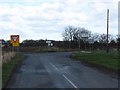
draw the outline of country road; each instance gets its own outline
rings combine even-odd
[[[50,53],[31,54],[26,54],[28,57],[23,62],[19,69],[15,72],[13,76],[7,86],[9,88],[117,88],[118,86],[118,81],[117,79],[103,73],[90,67],[86,66],[82,64],[78,61],[73,61],[73,60],[69,58],[70,52],[52,52]]]

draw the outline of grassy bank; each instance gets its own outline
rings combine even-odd
[[[120,66],[119,68],[118,65],[118,53],[116,52],[111,52],[107,53],[103,51],[95,51],[97,52],[85,53],[86,52],[82,53],[84,52],[79,52],[73,53],[72,57],[77,60],[80,60],[82,62],[97,66],[101,67],[105,69],[109,69],[109,70],[117,72],[118,71],[118,67],[120,70]]]
[[[15,69],[18,64],[25,58],[25,56],[21,54],[17,54],[19,55],[15,55],[8,63],[4,63],[2,66],[2,86],[4,87],[7,82],[12,74],[12,73]]]

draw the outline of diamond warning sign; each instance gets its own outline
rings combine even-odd
[[[11,34],[10,39],[12,46],[19,46],[19,35],[12,35]]]

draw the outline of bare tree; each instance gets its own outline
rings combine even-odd
[[[65,30],[62,35],[64,40],[73,41],[75,39],[73,38],[79,39],[80,38],[81,39],[83,37],[90,37],[91,35],[91,31],[88,30],[84,28],[76,27],[71,26],[67,26],[66,28],[65,26]]]
[[[100,34],[96,33],[92,34],[91,33],[91,37],[93,40],[98,42],[99,40]]]
[[[102,43],[106,43],[107,41],[107,35],[105,34],[101,34],[99,37],[99,42]]]
[[[76,41],[77,41],[79,46],[80,49],[80,40],[84,38],[82,37],[87,38],[85,37],[89,38],[91,36],[91,32],[88,30],[84,28],[76,27],[71,26],[67,26],[66,28],[65,26],[65,30],[62,35],[63,36],[63,40],[66,41],[71,41],[69,42]],[[71,43],[70,42],[70,44],[71,44]]]
[[[73,41],[73,36],[75,35],[76,29],[76,28],[72,26],[69,26],[65,27],[65,30],[62,35],[64,40],[67,41]]]
[[[103,34],[99,35],[99,42],[102,43],[106,43],[107,41],[107,35],[106,34]],[[114,35],[110,35],[109,33],[108,37],[108,41],[110,44],[111,41],[115,41],[116,37]]]

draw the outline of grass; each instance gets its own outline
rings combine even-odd
[[[120,70],[120,67],[118,67],[118,55],[117,51],[115,51],[107,53],[103,51],[94,51],[96,52],[89,53],[85,53],[79,52],[73,53],[72,57],[83,62],[90,63],[90,64],[94,64],[98,65],[102,67],[103,65],[104,68],[108,68],[117,72],[118,70],[119,68]]]
[[[21,62],[23,59],[24,61],[25,56],[21,54],[17,54],[19,55],[14,55],[16,56],[12,58],[12,60],[7,63],[3,64],[2,67],[2,86],[4,87],[7,82],[9,79],[13,71],[20,61]]]

